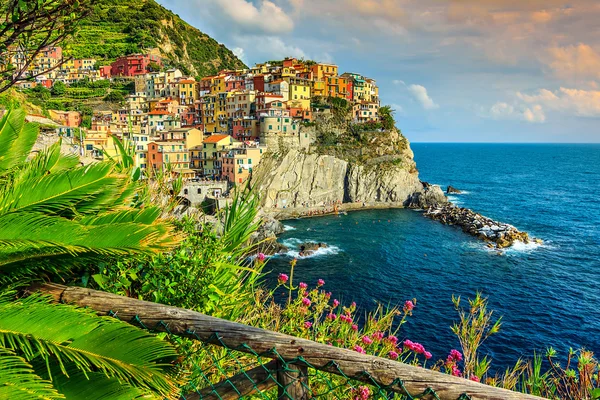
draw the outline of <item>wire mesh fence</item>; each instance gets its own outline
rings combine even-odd
[[[170,331],[168,325],[163,320],[153,326],[147,326],[137,315],[130,321],[126,321],[147,330],[165,335],[171,342],[175,343],[184,355],[180,361],[179,367],[187,382],[181,389],[181,399],[188,400],[205,399],[262,399],[266,400],[283,399],[349,399],[358,400],[377,399],[388,400],[397,399],[408,400],[425,398],[441,400],[435,390],[428,388],[420,393],[410,393],[401,379],[397,378],[388,385],[382,385],[366,371],[359,375],[348,376],[334,360],[323,366],[314,366],[302,356],[291,359],[284,359],[275,348],[259,353],[246,343],[232,349],[223,341],[218,333],[214,333],[208,340],[204,340],[193,332],[188,330],[185,338]],[[472,400],[468,393],[457,396],[457,400]],[[119,318],[116,313],[110,311],[109,315]]]

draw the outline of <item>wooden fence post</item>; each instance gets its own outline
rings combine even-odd
[[[299,364],[287,364],[278,360],[277,363],[277,381],[279,389],[278,390],[278,400],[306,400],[310,399],[310,393],[308,387],[308,369],[306,366]]]

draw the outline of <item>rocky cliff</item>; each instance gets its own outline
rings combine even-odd
[[[278,153],[267,153],[256,170],[253,179],[261,198],[264,210],[283,218],[287,216],[302,215],[316,211],[321,213],[333,211],[334,207],[341,209],[388,206],[421,208],[446,202],[446,198],[439,187],[425,184],[420,181],[410,146],[404,137],[397,132],[388,132],[385,148],[378,146],[375,140],[368,141],[366,146],[371,154],[370,158],[358,160],[354,157],[345,157],[341,154],[323,154],[324,150],[312,145],[309,150],[291,148]],[[390,143],[403,145],[390,146]],[[378,131],[378,137],[383,136]]]

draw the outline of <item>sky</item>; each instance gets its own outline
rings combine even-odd
[[[341,72],[356,72],[377,80],[382,105],[392,105],[401,131],[413,142],[600,142],[600,4],[597,0],[371,0],[157,0],[161,4],[232,50],[248,65],[291,56],[339,64]]]

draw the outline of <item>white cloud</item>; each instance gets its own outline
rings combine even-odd
[[[289,43],[283,40],[282,38],[273,36],[262,36],[240,35],[234,37],[234,40],[239,49],[248,54],[251,61],[262,62],[267,60],[280,59],[287,57],[310,58],[304,50],[292,43],[294,42]],[[256,45],[260,42],[260,46]]]
[[[236,57],[237,57],[245,63],[247,64],[247,60],[245,56],[245,51],[243,48],[239,47],[236,47],[232,49],[232,51]]]
[[[589,90],[573,89],[561,87],[559,90],[553,91],[542,89],[535,94],[529,95],[517,91],[517,98],[528,104],[538,104],[551,110],[581,117],[600,117],[600,91],[594,90]]]
[[[404,81],[400,80],[394,80],[391,82],[395,85],[402,85],[406,86]]]
[[[533,123],[545,123],[546,117],[542,107],[536,104],[530,107],[524,106],[514,106],[505,102],[498,102],[492,106],[489,113],[492,118],[500,120],[507,119],[522,120]]]
[[[414,84],[409,86],[408,85],[408,89],[419,103],[423,106],[424,109],[430,110],[439,108],[439,107],[428,94],[427,89],[423,86]]]
[[[284,10],[276,4],[268,0],[263,0],[257,8],[251,1],[241,0],[217,0],[217,5],[225,15],[234,23],[233,28],[242,28],[247,31],[255,33],[260,32],[272,34],[290,33],[294,28],[294,23],[290,16],[288,16]]]

